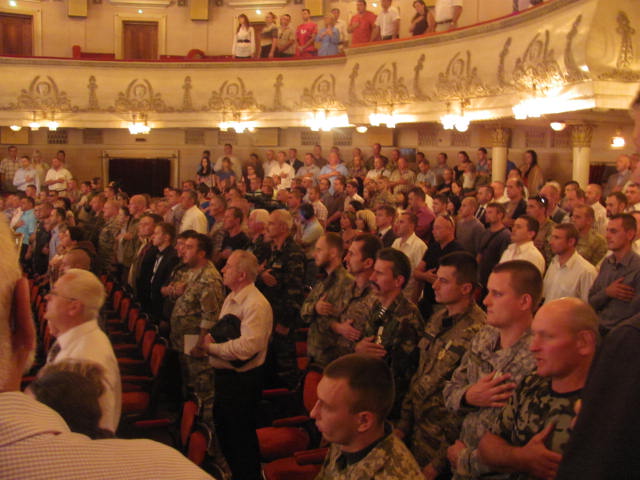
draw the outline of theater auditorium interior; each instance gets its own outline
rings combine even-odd
[[[0,283],[0,479],[72,478],[282,480],[343,479],[586,479],[637,478],[640,322],[640,4],[631,0],[0,0]]]

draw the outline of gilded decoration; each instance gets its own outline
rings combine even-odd
[[[621,37],[621,42],[616,64],[616,68],[604,73],[599,76],[600,79],[605,79],[618,80],[628,82],[634,82],[640,80],[640,73],[631,69],[634,61],[633,37],[637,31],[631,25],[630,21],[627,15],[624,11],[619,11],[617,17],[617,22],[618,26],[616,31]]]
[[[426,54],[421,54],[414,68],[414,78],[413,82],[414,96],[416,100],[430,100],[429,96],[423,93],[420,84],[420,75],[424,67],[424,63],[426,58]]]
[[[573,147],[590,147],[592,139],[593,131],[593,126],[584,124],[580,124],[571,126],[571,142]]]
[[[117,97],[115,102],[115,106],[109,110],[123,112],[134,112],[139,113],[152,112],[170,112],[174,109],[167,106],[162,98],[161,93],[155,93],[151,84],[147,79],[140,80],[134,79],[129,84],[124,92],[120,92]]]
[[[480,80],[476,67],[472,67],[471,62],[471,53],[467,50],[465,54],[459,52],[455,54],[449,62],[445,72],[439,73],[435,88],[435,96],[442,100],[465,99],[486,96],[490,94],[490,89]]]
[[[27,89],[22,89],[17,99],[17,103],[8,105],[8,109],[13,110],[25,110],[43,112],[76,112],[80,109],[72,104],[66,92],[60,90],[51,76],[42,77],[40,76],[35,76]]]
[[[181,111],[186,112],[194,111],[191,93],[192,87],[192,81],[190,76],[186,76],[182,87],[183,91],[183,97]]]
[[[336,99],[335,89],[336,81],[334,74],[322,74],[315,78],[310,87],[304,88],[297,108],[309,110],[323,109],[336,110],[340,110],[344,109],[344,105]]]
[[[283,76],[282,74],[278,74],[275,83],[273,84],[274,90],[273,106],[264,110],[271,111],[289,111],[290,109],[284,105],[282,97],[282,90],[284,85]]]
[[[582,15],[579,15],[574,22],[571,29],[566,37],[564,56],[564,61],[566,72],[565,79],[569,82],[575,82],[585,80],[590,77],[578,67],[573,55],[573,41],[578,32],[578,28],[582,20]]]
[[[512,42],[512,38],[508,37],[505,42],[499,56],[499,61],[497,73],[497,78],[498,86],[502,89],[511,86],[511,82],[506,78],[506,73],[505,62]]]
[[[410,102],[412,99],[403,77],[398,77],[397,65],[394,61],[389,68],[386,64],[381,65],[376,71],[372,79],[366,81],[362,94],[364,102],[369,105],[390,105],[406,103]]]
[[[88,111],[99,111],[100,109],[97,95],[97,91],[98,85],[95,76],[91,75],[87,87],[89,91],[88,100]]]
[[[252,91],[246,89],[245,85],[242,79],[238,77],[236,82],[228,81],[223,82],[218,91],[213,91],[207,105],[203,110],[208,111],[227,111],[231,112],[250,111],[259,111],[263,109],[256,101]]]
[[[354,105],[364,104],[359,98],[357,92],[356,85],[356,81],[359,74],[359,67],[360,69],[359,63],[355,63],[349,76],[349,90],[348,92],[349,104]]]
[[[564,84],[564,77],[558,64],[555,59],[554,50],[549,47],[550,39],[549,31],[545,30],[544,35],[537,33],[528,45],[523,55],[516,59],[513,74],[514,85],[521,90],[531,90],[543,92],[550,88],[561,86]]]
[[[497,127],[492,130],[492,147],[508,147],[509,143],[510,135],[510,129],[501,127]]]

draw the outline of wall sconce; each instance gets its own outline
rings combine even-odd
[[[347,127],[350,126],[349,119],[347,113],[342,113],[338,111],[318,110],[311,114],[311,117],[305,120],[305,125],[313,131],[323,131],[327,132],[335,128]]]
[[[20,131],[22,128],[21,126],[17,125],[12,125],[9,127],[12,131],[16,132]]]
[[[566,127],[566,123],[564,122],[551,122],[550,124],[550,128],[554,131],[558,132],[563,131]]]
[[[137,114],[133,113],[132,116],[132,121],[128,123],[128,129],[130,134],[134,135],[143,134],[147,134],[151,131],[151,127],[147,123],[147,116],[144,114]]]
[[[624,137],[622,135],[620,130],[617,130],[615,136],[611,137],[610,146],[611,148],[618,149],[624,148],[626,145],[626,141]]]

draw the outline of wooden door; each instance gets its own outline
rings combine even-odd
[[[153,22],[124,21],[123,24],[123,49],[124,59],[139,60],[154,60],[158,59],[158,22]]]
[[[9,14],[0,13],[0,55],[33,56],[32,46],[33,42],[32,15]]]

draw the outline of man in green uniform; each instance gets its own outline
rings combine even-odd
[[[389,418],[399,418],[401,404],[409,388],[410,381],[418,366],[419,356],[418,343],[424,334],[424,322],[417,307],[404,296],[403,289],[411,274],[411,264],[405,254],[392,248],[385,248],[378,252],[371,280],[378,300],[373,309],[363,333],[364,337],[356,346],[356,352],[384,359],[390,367],[394,377],[396,392],[396,399]]]
[[[303,322],[309,326],[307,349],[311,362],[321,366],[325,366],[336,358],[335,352],[337,344],[337,338],[330,326],[339,320],[340,313],[346,305],[350,297],[353,278],[342,265],[343,251],[343,243],[341,237],[335,233],[327,233],[317,240],[314,250],[314,261],[319,270],[325,274],[325,279],[318,281],[303,303],[300,314]]]
[[[96,260],[97,266],[97,272],[100,274],[108,274],[113,272],[115,257],[116,240],[120,227],[117,217],[119,209],[118,203],[113,200],[109,200],[104,204],[103,211],[103,218],[106,222],[100,231],[98,238],[98,244]]]
[[[420,365],[412,380],[410,389],[402,405],[401,418],[397,425],[397,434],[402,438],[406,438],[410,449],[418,462],[426,479],[434,479],[447,470],[447,448],[459,436],[463,415],[446,410],[442,393],[444,386],[458,366],[472,339],[483,325],[486,315],[475,302],[474,295],[477,276],[477,262],[468,252],[454,252],[441,257],[433,286],[436,301],[445,307],[432,315],[426,325],[425,335],[419,343]]]
[[[318,400],[311,414],[324,438],[332,444],[321,470],[315,480],[342,480],[365,479],[392,480],[422,480],[419,467],[406,447],[392,432],[391,426],[385,420],[394,402],[393,374],[382,360],[364,355],[350,354],[335,360],[325,368],[324,375],[317,388]]]
[[[490,431],[482,437],[478,451],[483,462],[498,471],[511,472],[511,479],[555,478],[576,412],[576,403],[580,399],[594,355],[599,335],[597,316],[591,307],[580,299],[564,297],[550,302],[541,307],[533,320],[531,350],[536,360],[537,372],[525,378],[498,417],[498,422],[490,427]]]
[[[199,352],[198,348],[203,346],[204,337],[218,319],[220,309],[224,300],[224,294],[221,275],[209,259],[211,252],[211,240],[205,235],[193,232],[185,238],[182,259],[187,268],[181,282],[173,284],[173,294],[178,295],[170,318],[170,346],[179,353],[183,382],[184,386],[195,393],[202,400],[205,413],[210,414],[213,403],[213,369],[205,354]],[[185,351],[185,343],[190,339],[187,335],[198,336],[196,345]]]

